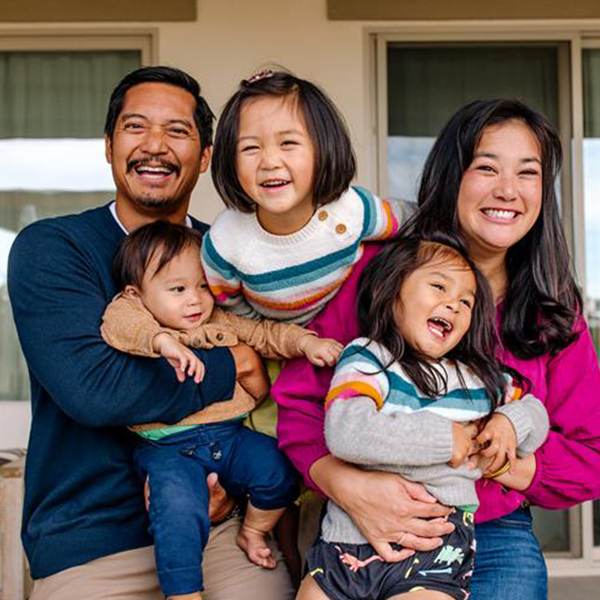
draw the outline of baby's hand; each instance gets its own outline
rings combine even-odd
[[[334,366],[343,349],[342,345],[334,339],[320,338],[314,335],[304,335],[299,342],[299,347],[309,361],[316,366]]]
[[[466,463],[470,455],[474,453],[473,440],[477,434],[477,425],[473,423],[464,424],[452,422],[453,440],[452,456],[448,463],[451,467],[457,467]]]
[[[476,441],[482,448],[480,451],[481,456],[487,459],[487,465],[484,461],[482,468],[485,472],[492,473],[501,468],[508,459],[511,471],[516,463],[516,434],[513,426],[510,420],[504,415],[500,413],[494,413],[479,435],[477,436]]]
[[[161,332],[153,338],[153,349],[168,361],[171,366],[175,369],[176,375],[179,382],[184,382],[187,375],[194,378],[195,383],[200,383],[204,376],[205,371],[204,366],[196,354],[169,334],[165,332]]]

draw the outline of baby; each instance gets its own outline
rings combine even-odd
[[[257,404],[257,399],[237,382],[232,400],[213,404],[171,426],[155,423],[131,427],[146,441],[135,448],[135,461],[143,477],[148,479],[151,499],[149,509],[159,579],[164,593],[170,597],[202,598],[201,556],[209,534],[207,474],[216,471],[230,495],[250,498],[238,539],[238,544],[253,562],[267,568],[275,568],[275,563],[265,539],[287,506],[295,500],[298,492],[295,472],[272,438],[243,427],[243,419]],[[116,280],[122,290],[106,309],[101,330],[104,340],[116,349],[141,356],[165,358],[174,369],[179,380],[191,377],[199,383],[205,374],[202,363],[190,347],[208,348],[246,343],[266,358],[285,358],[305,356],[316,365],[333,365],[343,348],[337,341],[319,338],[313,333],[295,325],[245,319],[214,307],[215,302],[206,282],[200,260],[201,235],[191,228],[158,220],[133,232],[126,239],[115,257],[114,267]]]

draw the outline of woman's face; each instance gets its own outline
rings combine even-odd
[[[533,226],[540,213],[542,202],[542,174],[541,151],[537,138],[528,126],[519,120],[512,120],[489,126],[484,131],[475,151],[473,160],[462,177],[457,204],[458,218],[461,229],[466,238],[469,251],[474,259],[497,254],[505,255],[506,251],[525,236]]]

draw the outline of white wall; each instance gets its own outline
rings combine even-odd
[[[26,447],[27,443],[31,419],[29,402],[17,401],[0,401],[0,450]]]

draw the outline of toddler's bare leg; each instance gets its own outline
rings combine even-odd
[[[280,509],[266,510],[258,509],[248,503],[246,514],[243,522],[237,537],[237,542],[239,546],[247,555],[252,562],[260,566],[271,569],[276,567],[276,560],[271,556],[271,552],[266,543],[266,536],[274,527],[278,520],[284,512],[285,508]]]
[[[453,600],[452,597],[442,592],[424,589],[420,589],[391,597],[389,600]]]
[[[202,600],[202,597],[200,592],[195,592],[195,593],[179,595],[173,595],[168,597],[167,600]]]
[[[303,579],[299,590],[295,600],[328,600],[328,596],[323,591],[311,576],[307,575]]]

